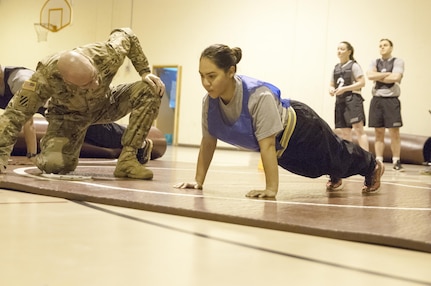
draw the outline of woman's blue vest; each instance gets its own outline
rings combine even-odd
[[[208,130],[211,135],[229,144],[240,147],[257,151],[260,150],[258,142],[255,135],[255,131],[253,127],[253,120],[249,112],[248,105],[250,95],[258,88],[262,86],[265,86],[270,89],[275,98],[282,103],[282,106],[286,108],[290,106],[290,101],[287,99],[281,99],[281,93],[279,89],[272,84],[248,77],[244,76],[238,76],[242,79],[243,93],[242,108],[240,116],[232,125],[224,121],[221,112],[218,98],[214,99],[209,97],[208,120]]]

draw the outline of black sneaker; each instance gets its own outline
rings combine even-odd
[[[400,172],[404,172],[404,168],[402,166],[400,162],[400,160],[398,160],[393,166],[393,170],[396,171]]]
[[[342,179],[340,179],[330,178],[326,184],[326,191],[329,192],[339,191],[343,190],[344,186]]]
[[[150,139],[146,139],[145,141],[145,145],[143,148],[139,148],[137,151],[137,155],[136,156],[138,161],[142,164],[146,164],[151,158],[151,154],[153,147],[153,141]]]

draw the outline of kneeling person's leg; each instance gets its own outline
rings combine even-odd
[[[41,170],[47,173],[66,174],[76,169],[78,163],[80,151],[82,146],[87,126],[86,124],[79,124],[65,120],[50,120],[47,132],[41,141],[41,150],[40,154],[36,156],[35,164]]]
[[[158,114],[161,99],[147,83],[141,81],[131,84],[121,85],[115,88],[115,97],[119,104],[118,108],[124,112],[125,105],[130,111],[129,123],[122,138],[122,142],[123,150],[119,157],[114,175],[118,177],[127,177],[139,179],[150,179],[154,176],[151,171],[145,168],[137,159],[136,155],[138,149],[142,147],[144,141],[147,136],[154,121]]]

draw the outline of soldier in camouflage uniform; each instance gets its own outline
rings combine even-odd
[[[142,50],[138,39],[130,28],[114,29],[107,41],[87,45],[53,55],[38,63],[36,71],[30,79],[24,82],[21,89],[10,102],[3,115],[0,116],[0,172],[4,172],[11,152],[23,124],[32,117],[34,113],[50,99],[46,116],[49,123],[46,133],[41,142],[41,153],[35,157],[34,162],[39,169],[47,173],[66,174],[75,170],[87,128],[92,124],[114,122],[130,113],[129,124],[122,138],[123,149],[119,157],[114,173],[115,177],[126,177],[140,179],[152,179],[153,173],[137,161],[136,153],[147,136],[153,122],[157,116],[161,100],[165,88],[161,79],[150,73],[148,61]],[[127,55],[143,80],[132,83],[119,85],[114,88],[110,85],[117,71],[123,63]]]

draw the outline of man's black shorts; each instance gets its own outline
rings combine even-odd
[[[401,114],[401,104],[398,97],[380,97],[374,96],[370,102],[369,117],[369,127],[380,128],[397,128],[403,126]]]

